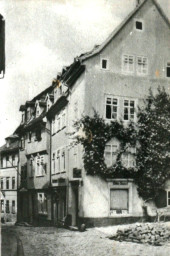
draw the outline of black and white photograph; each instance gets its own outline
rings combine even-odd
[[[0,195],[1,237],[0,256],[170,256],[170,250],[170,0],[0,0]]]

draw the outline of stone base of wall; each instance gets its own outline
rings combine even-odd
[[[80,217],[79,220],[80,225],[84,223],[86,226],[87,227],[95,227],[106,226],[115,225],[128,224],[138,222],[154,221],[154,219],[153,218],[149,218],[149,219],[145,217],[129,217],[111,218],[107,217],[99,218],[86,218]]]

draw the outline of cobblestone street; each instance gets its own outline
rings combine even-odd
[[[149,245],[145,245],[128,242],[121,242],[109,240],[106,236],[112,233],[116,230],[116,227],[101,228],[97,228],[89,229],[85,232],[72,231],[64,229],[58,229],[54,227],[36,227],[2,226],[2,238],[3,236],[4,232],[9,233],[9,237],[8,241],[10,241],[10,235],[14,236],[14,234],[19,237],[22,242],[25,256],[68,256],[66,255],[75,256],[116,256],[149,256],[147,255],[156,256],[169,256],[170,244],[168,244],[158,247]],[[6,242],[2,239],[2,248],[7,245],[7,240]],[[6,256],[10,255],[8,249],[8,253],[2,254],[2,256]]]

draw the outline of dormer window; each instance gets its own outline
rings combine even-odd
[[[142,21],[137,21],[136,19],[135,24],[136,30],[141,30],[142,32],[143,28],[143,24]]]

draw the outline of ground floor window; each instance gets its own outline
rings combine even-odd
[[[128,212],[129,198],[129,190],[127,189],[111,189],[110,192],[110,211],[112,211],[118,214],[126,213]]]
[[[47,214],[47,197],[46,193],[38,193],[38,213],[45,214]]]
[[[15,200],[12,200],[12,213],[15,214]]]

